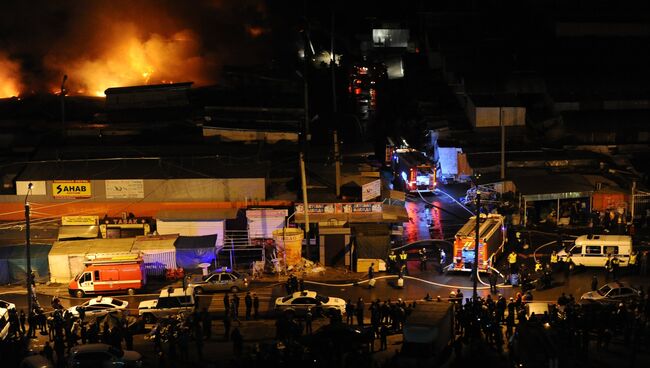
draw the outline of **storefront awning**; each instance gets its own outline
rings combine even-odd
[[[579,198],[590,197],[595,188],[590,182],[581,175],[576,174],[556,175],[551,174],[542,176],[521,176],[513,179],[518,192],[522,193],[522,198],[526,201],[555,200],[560,199]]]
[[[226,208],[222,209],[203,210],[183,211],[165,210],[159,211],[156,215],[156,219],[164,221],[217,221],[237,218],[238,209],[230,208]]]
[[[360,223],[401,223],[409,220],[405,207],[401,206],[382,204],[382,212],[354,213],[309,213],[309,223],[326,223],[336,220],[337,222]],[[305,215],[301,213],[295,213],[295,223],[305,223]]]
[[[60,241],[64,240],[87,239],[93,239],[98,237],[99,231],[99,227],[96,225],[71,225],[69,226],[63,226],[59,227],[59,231],[57,239]]]

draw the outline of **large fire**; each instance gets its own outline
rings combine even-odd
[[[6,55],[0,52],[0,98],[14,97],[19,95],[23,87],[20,81],[20,66],[17,62],[13,61]]]
[[[185,81],[192,81],[198,84],[204,84],[212,81],[204,79],[210,74],[209,68],[214,68],[214,62],[202,54],[199,39],[192,31],[183,30],[167,36],[156,33],[144,34],[132,23],[114,25],[113,30],[106,30],[109,37],[102,38],[103,45],[90,52],[80,51],[79,55],[66,55],[51,54],[46,59],[47,66],[69,76],[66,86],[67,94],[76,94],[104,96],[104,92],[107,88],[134,85],[166,83]],[[51,90],[59,92],[60,86],[53,85]]]

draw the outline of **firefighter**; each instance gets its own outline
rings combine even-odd
[[[556,251],[554,250],[551,255],[550,258],[550,263],[551,269],[552,271],[556,271],[558,262],[558,256]]]
[[[636,251],[632,251],[632,252],[630,255],[628,264],[629,268],[631,274],[636,274],[637,257],[637,253]]]
[[[511,274],[516,273],[517,273],[517,254],[513,249],[510,254],[508,256],[508,260],[510,272]]]
[[[534,272],[538,272],[542,271],[543,267],[541,262],[540,261],[536,261],[534,270],[536,271]]]
[[[401,270],[405,270],[405,273],[408,274],[407,261],[407,255],[405,251],[403,249],[399,255],[400,263],[400,268]]]
[[[392,249],[389,255],[389,269],[391,272],[395,272],[397,267],[396,268],[397,262],[397,256],[393,250]]]

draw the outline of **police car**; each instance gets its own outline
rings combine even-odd
[[[80,305],[71,307],[67,310],[75,317],[80,318],[80,311],[83,307],[85,311],[85,319],[92,319],[101,317],[113,312],[124,311],[128,305],[129,302],[110,297],[98,296]]]
[[[313,291],[306,291],[293,292],[293,294],[283,297],[277,298],[275,301],[275,308],[276,312],[287,313],[297,315],[302,315],[306,314],[307,310],[311,310],[313,315],[317,315],[334,312],[340,312],[342,316],[345,311],[346,301],[340,298],[323,296]]]

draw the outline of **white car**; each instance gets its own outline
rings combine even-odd
[[[296,315],[302,315],[306,314],[307,310],[311,309],[314,316],[337,311],[343,315],[345,311],[346,301],[340,298],[323,296],[313,291],[306,291],[294,292],[293,294],[275,299],[275,310],[278,312],[290,313]]]
[[[640,292],[625,283],[619,282],[613,282],[605,285],[595,291],[591,291],[586,293],[581,296],[581,300],[595,302],[616,302],[625,301],[638,298],[640,296]]]
[[[16,309],[15,304],[4,300],[0,300],[0,308],[4,308],[8,310],[14,309],[12,310],[15,310]]]
[[[124,311],[128,305],[128,302],[118,299],[110,297],[97,296],[80,305],[71,307],[67,310],[76,318],[80,317],[79,309],[84,308],[85,310],[85,319],[92,319],[101,317],[113,312]]]
[[[143,366],[142,355],[138,352],[127,350],[121,350],[109,345],[101,343],[96,343],[92,344],[79,345],[71,349],[68,360],[68,367],[73,368],[125,367],[130,368],[138,368]]]

